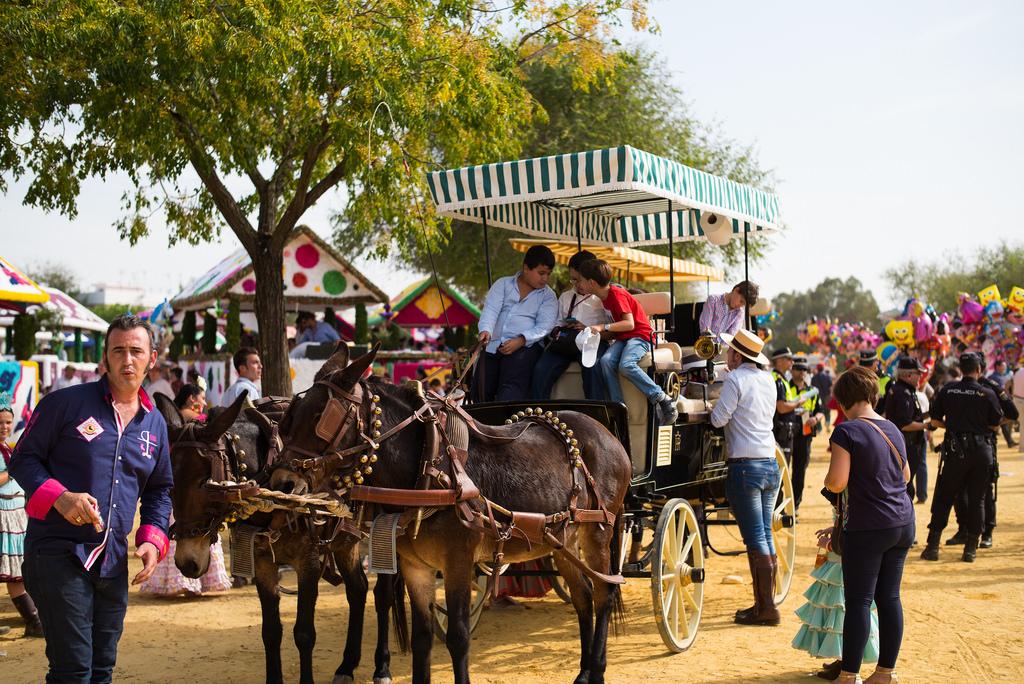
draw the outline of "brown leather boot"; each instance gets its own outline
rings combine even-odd
[[[756,554],[754,569],[755,570],[754,585],[756,604],[756,614],[742,617],[737,617],[734,621],[739,624],[752,625],[769,625],[774,626],[780,623],[780,615],[774,603],[774,586],[773,581],[772,558],[768,555]]]
[[[735,619],[739,619],[742,617],[747,618],[757,612],[756,593],[755,589],[755,603],[750,607],[736,611],[734,617]],[[753,585],[755,581],[755,552],[747,550],[748,565]]]
[[[43,629],[34,603],[28,594],[25,593],[13,598],[12,601],[22,617],[25,621],[25,637],[43,637]]]

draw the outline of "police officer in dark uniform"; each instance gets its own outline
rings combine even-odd
[[[979,548],[991,548],[993,544],[993,533],[996,522],[997,483],[999,478],[998,447],[998,435],[994,433],[989,435],[993,456],[993,463],[989,485],[985,492],[983,529]],[[983,374],[979,378],[980,384],[993,390],[996,395],[1003,414],[1004,423],[1016,421],[1019,417],[1019,412],[1012,399],[1006,392],[1003,386]],[[966,491],[961,491],[954,503],[958,530],[955,535],[946,541],[946,545],[963,545],[967,539],[966,524],[967,517],[966,513],[967,501]],[[983,369],[985,365],[983,356],[976,353]]]
[[[967,492],[966,522],[967,536],[962,558],[963,562],[974,562],[984,519],[984,495],[989,483],[994,460],[989,435],[997,430],[1003,417],[995,392],[978,382],[982,367],[974,354],[962,354],[959,360],[964,379],[943,386],[934,398],[930,410],[932,424],[946,429],[938,478],[933,497],[927,546],[920,557],[925,560],[938,560],[941,535],[948,521],[950,510],[960,490],[965,488]]]
[[[772,376],[775,381],[777,393],[776,411],[773,426],[773,430],[776,441],[785,456],[787,463],[792,463],[793,438],[802,425],[800,414],[795,410],[799,408],[800,403],[797,399],[797,392],[790,382],[786,374],[793,366],[793,355],[790,347],[782,347],[773,351],[771,356],[772,370]]]
[[[917,387],[924,371],[918,360],[912,357],[901,357],[898,362],[895,382],[890,383],[885,399],[883,415],[900,429],[904,436],[911,475],[911,479],[908,483],[908,493],[911,499],[915,499],[915,482],[920,488],[918,501],[923,502],[926,498],[927,468],[926,464],[927,446],[924,417],[917,394]]]
[[[818,390],[810,385],[808,377],[810,368],[806,357],[794,357],[791,372],[792,377],[790,384],[796,391],[802,413],[801,420],[796,426],[793,439],[792,456],[792,481],[794,496],[794,505],[798,511],[802,500],[806,471],[809,464],[811,448],[814,436],[818,434],[825,419],[825,410]]]

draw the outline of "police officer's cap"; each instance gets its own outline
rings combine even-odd
[[[897,365],[897,369],[901,371],[916,371],[923,372],[924,368],[916,358],[908,356],[905,356],[900,358]]]
[[[859,365],[864,366],[873,366],[877,360],[877,352],[873,348],[868,350],[861,350],[859,354]]]
[[[965,352],[959,356],[959,363],[961,370],[967,373],[973,372],[983,365],[983,361],[981,355],[975,352]]]
[[[807,358],[805,357],[794,357],[792,370],[806,371],[810,370]]]
[[[787,346],[784,346],[774,350],[773,351],[770,358],[773,360],[785,358],[792,358],[793,354],[791,349]]]

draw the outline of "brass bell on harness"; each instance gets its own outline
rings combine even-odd
[[[353,481],[351,476],[345,476],[343,479],[344,484],[347,486],[351,486],[352,482]]]
[[[367,466],[363,469],[363,473],[367,476],[371,475],[373,471],[373,469],[371,466]]]
[[[526,416],[532,416],[534,412],[532,408],[526,408],[524,412]]]
[[[373,412],[375,415],[379,415],[382,413],[382,409],[378,406],[373,407]]]
[[[379,429],[382,425],[382,421],[375,419],[372,423],[372,427],[375,429]]]
[[[560,422],[558,425],[559,431],[560,429],[563,433],[567,430],[568,426],[564,422]]]
[[[239,450],[238,453],[238,458],[240,459],[244,459],[246,455],[246,452],[243,450]]]
[[[546,418],[550,420],[554,415],[555,414],[551,411],[547,411],[542,415]]]
[[[370,463],[374,463],[377,462],[378,458],[376,454],[375,453],[370,455],[369,460]]]
[[[513,422],[513,420],[511,419],[506,419],[504,422],[505,425],[511,425]]]
[[[379,395],[375,394],[374,394],[371,399],[372,402],[376,403],[380,402],[381,399]]]
[[[367,463],[369,459],[368,455],[364,454],[360,457],[360,462],[363,463]]]
[[[570,438],[572,438],[574,434],[573,430],[569,429],[565,431],[565,435]]]
[[[379,438],[381,434],[379,430],[374,430],[372,433],[372,437],[375,439]]]
[[[239,471],[243,473],[247,471],[248,467],[245,463],[240,463],[239,466]]]
[[[578,440],[574,438],[571,438],[569,442],[571,446],[575,447],[578,446]]]

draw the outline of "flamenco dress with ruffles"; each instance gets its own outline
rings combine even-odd
[[[792,642],[794,648],[808,652],[812,657],[835,659],[841,659],[843,643],[842,638],[845,610],[843,575],[841,557],[829,550],[826,559],[811,571],[811,576],[816,581],[803,593],[807,601],[795,611],[802,624]],[[864,662],[876,662],[878,657],[878,618],[872,602],[870,633],[863,658]]]
[[[27,526],[24,492],[15,480],[8,478],[7,482],[0,486],[0,582],[22,582],[22,566],[24,555],[24,544]],[[0,472],[7,471],[12,451],[7,444],[0,442]]]

